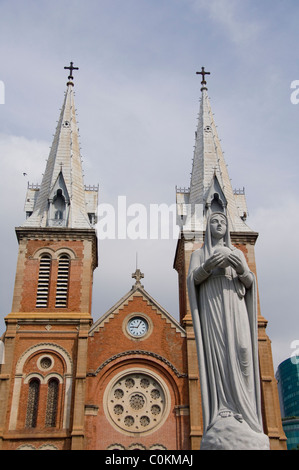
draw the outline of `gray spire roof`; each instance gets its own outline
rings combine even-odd
[[[204,229],[207,216],[210,210],[219,210],[221,207],[227,215],[230,223],[231,231],[242,232],[252,231],[245,223],[247,212],[244,190],[235,192],[232,187],[223,153],[221,147],[206,87],[203,87],[197,128],[196,133],[194,153],[191,176],[190,188],[186,189],[177,189],[177,193],[178,215],[184,217],[188,221],[188,211],[185,207],[189,207],[189,216],[196,206],[200,209],[195,218],[200,218],[202,221],[196,221],[197,226],[200,230]]]
[[[52,144],[45,171],[40,187],[28,186],[25,208],[27,215],[27,219],[23,225],[25,227],[41,227],[62,226],[70,228],[92,228],[91,220],[95,218],[97,203],[97,187],[86,190],[84,185],[80,151],[78,129],[76,119],[76,112],[74,100],[74,84],[69,80],[58,123]]]

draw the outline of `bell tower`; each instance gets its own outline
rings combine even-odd
[[[22,225],[16,228],[19,249],[12,306],[12,311],[5,317],[6,331],[4,336],[6,357],[1,371],[0,442],[2,449],[31,448],[56,448],[58,444],[66,449],[81,449],[83,441],[84,397],[87,354],[87,336],[92,321],[91,312],[93,272],[97,265],[97,239],[95,227],[98,198],[98,186],[88,187],[84,186],[74,95],[73,70],[78,70],[71,61],[67,86],[56,130],[42,180],[40,185],[28,185],[25,205],[26,219]]]
[[[190,184],[190,188],[177,188],[176,196],[177,212],[177,221],[180,228],[180,235],[177,245],[174,263],[174,267],[178,273],[180,322],[187,332],[187,344],[190,412],[191,430],[191,443],[192,449],[199,449],[202,435],[202,410],[196,346],[186,283],[191,255],[193,251],[201,247],[204,240],[206,221],[210,212],[218,211],[223,212],[227,215],[230,226],[232,243],[244,253],[250,270],[256,274],[256,266],[254,249],[258,234],[248,226],[247,221],[248,212],[244,190],[233,190],[218,135],[210,103],[205,76],[210,74],[202,68],[201,97],[199,116],[195,137],[195,144]],[[262,404],[264,431],[270,438],[271,449],[286,449],[286,440],[282,427],[276,380],[274,374],[271,346],[270,340],[266,333],[267,321],[262,315],[258,304],[258,341]]]

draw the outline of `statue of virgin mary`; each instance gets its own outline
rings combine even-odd
[[[196,341],[199,367],[204,429],[201,449],[269,449],[269,438],[263,433],[258,358],[257,325],[257,305],[256,282],[254,274],[250,271],[243,253],[231,244],[227,216],[217,211],[208,218],[203,247],[192,253],[188,277],[188,290]]]

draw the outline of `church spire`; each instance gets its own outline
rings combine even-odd
[[[244,221],[247,213],[245,197],[241,190],[237,194],[233,191],[226,164],[217,131],[210,103],[205,76],[211,73],[205,71],[203,66],[202,71],[196,73],[202,75],[202,82],[200,108],[197,129],[195,135],[195,144],[191,176],[190,187],[188,191],[177,191],[177,200],[178,204],[188,204],[194,221],[194,207],[201,208],[197,211],[195,217],[202,219],[202,223],[196,226],[202,230],[205,226],[205,220],[210,211],[222,211],[226,213],[230,222],[231,230],[236,231],[246,232],[251,230]]]
[[[91,228],[91,214],[95,215],[97,203],[94,199],[93,208],[88,209],[88,196],[84,185],[79,142],[79,136],[76,118],[76,112],[74,98],[73,70],[78,70],[71,62],[69,67],[64,67],[70,70],[65,95],[56,130],[40,188],[33,188],[29,186],[26,201],[27,219],[23,226],[34,227],[57,227],[80,228]]]

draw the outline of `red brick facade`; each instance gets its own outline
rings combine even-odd
[[[134,448],[147,449],[189,449],[189,419],[186,350],[186,336],[184,330],[155,304],[141,287],[128,295],[121,305],[110,312],[109,316],[94,326],[89,341],[89,347],[86,407],[89,413],[85,418],[86,428],[86,449],[105,449],[109,448],[130,449]],[[127,324],[130,318],[141,315],[149,324],[149,332],[143,338],[135,338],[127,332]],[[109,388],[118,376],[133,377],[136,383],[132,389],[123,388],[125,395],[119,400],[109,393]],[[151,397],[150,392],[154,384],[162,384],[165,388],[163,401]],[[125,424],[118,426],[118,417],[124,423],[121,415],[129,411],[136,423],[134,430]],[[120,415],[110,416],[107,406],[111,402],[123,408]],[[129,403],[125,406],[125,399],[129,400],[140,397],[141,416]],[[144,424],[139,423],[143,415],[147,418]],[[143,377],[146,387],[139,385]],[[152,406],[158,410],[156,414],[151,412]],[[148,431],[152,424],[155,425]]]
[[[44,229],[42,235],[40,229],[17,229],[19,244],[19,252],[12,311],[6,318],[7,329],[5,335],[5,364],[1,365],[0,388],[1,449],[5,450],[24,449],[141,449],[190,449],[190,418],[186,345],[186,331],[169,314],[150,297],[138,281],[129,293],[94,324],[90,313],[93,271],[97,264],[96,239],[94,231]],[[67,304],[64,308],[55,308],[59,258],[62,254],[70,256]],[[51,257],[47,304],[41,308],[36,306],[37,291],[40,273],[40,259],[45,254]],[[128,321],[137,316],[147,321],[148,331],[142,337],[135,337],[127,330]],[[114,397],[115,381],[123,384],[124,400],[118,400]],[[128,380],[135,384],[131,389],[125,385]]]
[[[17,229],[19,244],[19,252],[12,311],[5,319],[7,326],[5,337],[5,363],[1,367],[0,385],[1,389],[0,417],[1,421],[1,449],[36,448],[71,449],[73,426],[79,412],[76,397],[85,373],[81,373],[82,368],[86,371],[86,359],[82,353],[82,344],[87,342],[86,338],[92,321],[90,312],[93,276],[93,271],[97,264],[97,242],[94,230],[43,229],[42,238],[41,229]],[[45,254],[50,255],[51,260],[47,307],[36,308],[37,289],[41,256]],[[55,308],[58,260],[61,255],[68,256],[69,262],[67,289],[67,303],[65,308]],[[38,381],[38,390],[33,389]]]
[[[39,230],[16,229],[20,245],[12,312],[6,317],[7,329],[5,335],[5,364],[1,365],[0,391],[1,449],[102,449],[159,449],[178,450],[199,449],[202,435],[202,416],[196,348],[186,286],[186,279],[191,254],[190,243],[180,238],[175,259],[175,267],[179,276],[180,318],[179,323],[148,294],[138,280],[129,292],[107,313],[94,323],[90,314],[93,271],[97,264],[96,236],[94,231],[44,229],[42,238]],[[259,314],[259,340],[264,426],[270,438],[272,449],[285,449],[285,438],[282,430],[276,383],[274,375],[270,340],[266,334],[266,320]],[[63,308],[55,308],[55,300],[59,257],[63,254],[70,256],[67,305]],[[36,300],[41,256],[46,253],[51,256],[48,305],[42,308],[36,308]],[[233,243],[243,251],[251,269],[255,272],[254,246],[257,234],[248,235],[232,234]],[[143,319],[149,328],[142,336],[135,336],[128,329],[129,321],[137,317]]]
[[[67,90],[41,186],[28,186],[25,207],[27,218],[23,226],[16,229],[19,246],[15,283],[11,312],[5,317],[6,331],[2,339],[5,345],[5,361],[0,367],[0,450],[28,449],[71,450],[199,450],[203,432],[199,374],[196,347],[186,283],[191,253],[200,245],[181,237],[178,242],[174,266],[178,273],[180,318],[178,322],[151,297],[140,283],[142,276],[137,269],[134,276],[137,282],[126,295],[94,324],[91,314],[93,273],[97,265],[97,236],[92,224],[96,223],[97,188],[86,189],[83,180],[72,80],[68,77]],[[219,152],[216,128],[211,119],[210,108],[204,87],[198,133],[199,150],[194,157],[190,193],[180,194],[178,207],[199,201],[197,191],[203,179],[203,160],[214,174],[206,203],[210,206],[226,199],[223,189],[230,185],[225,163]],[[286,449],[286,441],[282,428],[270,341],[266,333],[267,322],[259,311],[259,352],[264,428],[270,439],[272,449]],[[236,228],[232,235],[232,242],[242,250],[252,271],[256,273],[254,250],[257,234]],[[232,187],[228,193],[229,211],[234,208]],[[216,173],[216,165],[224,179],[221,190]],[[238,210],[233,213],[239,227],[240,215]],[[202,145],[204,141],[208,154],[201,153]]]
[[[102,449],[161,449],[176,450],[199,449],[202,433],[202,416],[196,348],[186,286],[186,280],[191,252],[184,239],[179,240],[174,265],[179,274],[180,324],[165,311],[144,289],[139,282],[108,312],[94,323],[90,313],[93,270],[97,264],[96,239],[94,231],[78,231],[71,234],[45,229],[42,239],[37,232],[17,229],[20,246],[12,312],[6,317],[7,329],[5,335],[5,363],[1,367],[0,393],[1,449]],[[266,334],[266,321],[259,313],[259,341],[264,425],[273,449],[285,449],[285,439],[281,424],[277,391],[272,362],[271,343]],[[51,255],[51,271],[49,285],[48,307],[38,309],[35,302],[39,275],[40,257],[44,252]],[[67,307],[55,308],[58,258],[63,253],[69,255],[70,260]],[[231,236],[235,245],[243,251],[251,269],[255,272],[254,246],[256,233],[244,239],[236,234]],[[136,317],[146,320],[148,331],[139,337],[131,334],[128,329],[129,320]]]

